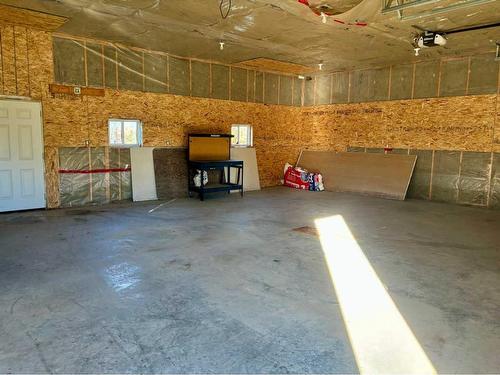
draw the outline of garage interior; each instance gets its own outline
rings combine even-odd
[[[211,0],[203,1],[129,0],[0,0],[0,373],[500,373],[500,343],[500,2],[493,0]],[[194,158],[195,142],[223,145],[221,155]],[[202,195],[206,180],[219,179],[216,193]],[[212,163],[232,161],[232,167],[217,175]],[[300,185],[310,187],[296,190],[288,178],[297,171]],[[242,176],[233,172],[236,161],[242,161]],[[207,175],[199,164],[208,160]]]

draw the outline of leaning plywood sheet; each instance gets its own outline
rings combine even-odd
[[[155,178],[153,156],[153,147],[139,147],[137,148],[131,148],[130,152],[131,160],[132,186],[132,193],[133,201],[139,201],[156,200],[157,198]]]
[[[260,190],[260,183],[257,164],[256,153],[255,148],[251,147],[247,148],[231,148],[230,155],[231,160],[240,160],[244,162],[244,171],[243,175],[244,179],[243,183],[244,187],[244,191],[249,191]],[[236,182],[236,173],[232,173],[231,178],[232,182]]]
[[[167,199],[187,197],[187,187],[188,171],[187,152],[187,148],[155,148],[153,152],[154,168],[157,194],[159,199]]]
[[[312,172],[320,172],[323,176],[325,189],[329,191],[340,191],[355,192],[393,199],[404,200],[416,161],[416,155],[388,154],[360,153],[339,153],[319,151],[303,151],[297,165]]]

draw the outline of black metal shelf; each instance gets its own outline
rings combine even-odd
[[[243,195],[243,161],[235,160],[214,160],[210,161],[188,161],[188,192],[190,196],[192,192],[198,193],[200,200],[204,200],[205,193],[228,192],[235,190],[239,190],[242,197]],[[200,170],[201,174],[201,181],[203,181],[203,171],[213,171],[221,171],[218,183],[210,182],[206,185],[196,186],[193,180],[194,177]],[[237,183],[231,183],[231,169],[233,168],[237,169]]]

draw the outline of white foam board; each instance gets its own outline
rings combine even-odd
[[[242,160],[244,163],[244,191],[249,191],[260,190],[260,185],[258,169],[256,154],[255,148],[239,148],[233,147],[235,148],[231,148],[230,156],[231,160]],[[232,169],[231,174],[231,182],[236,182],[236,173]]]
[[[157,196],[155,178],[153,158],[153,147],[136,147],[130,149],[131,155],[131,167],[132,193],[133,201],[137,201],[158,200]]]

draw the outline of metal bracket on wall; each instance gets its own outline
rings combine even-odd
[[[448,6],[440,7],[434,7],[429,10],[408,15],[403,14],[404,10],[412,9],[420,6],[427,5],[441,1],[442,0],[382,0],[382,9],[381,13],[384,14],[397,11],[399,17],[402,21],[418,19],[439,14],[457,10],[473,6],[479,5],[496,1],[497,0],[466,0],[458,2]]]
[[[496,42],[496,52],[495,59],[496,61],[500,61],[500,42]]]

